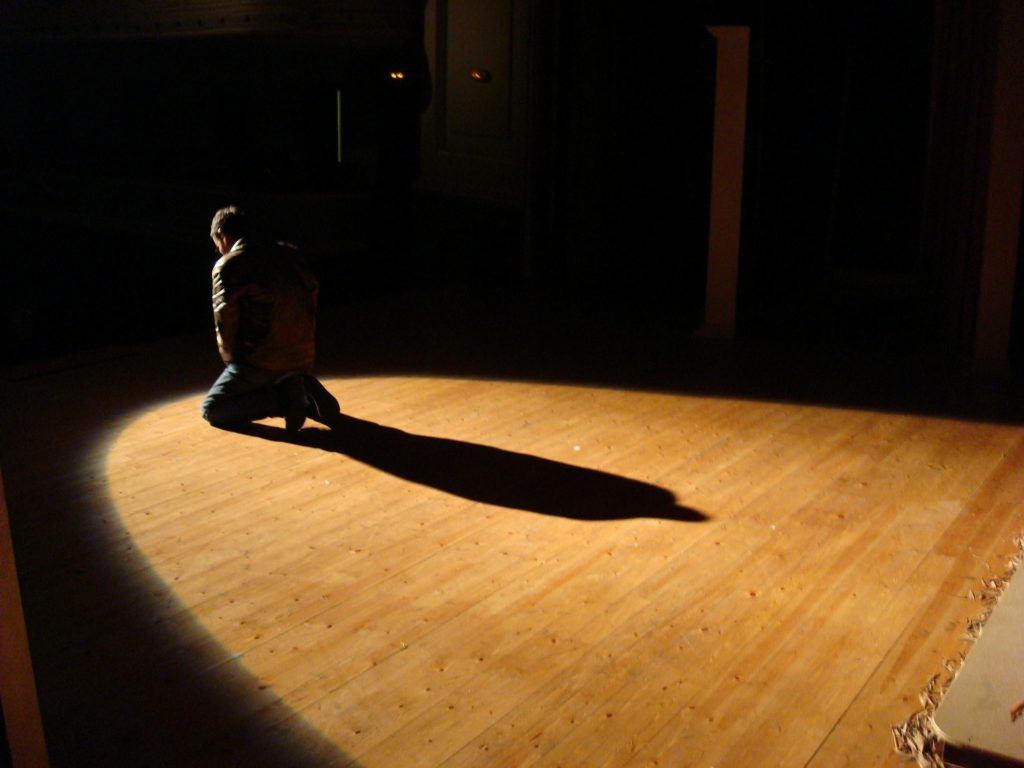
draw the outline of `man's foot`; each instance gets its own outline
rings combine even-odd
[[[304,375],[304,382],[307,407],[305,413],[308,417],[328,426],[340,416],[340,407],[338,402],[324,386],[314,376]]]
[[[301,429],[305,422],[306,416],[306,394],[303,375],[294,375],[287,378],[281,385],[282,409],[285,420],[285,428],[287,432],[296,433]]]

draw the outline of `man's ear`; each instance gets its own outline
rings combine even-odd
[[[214,232],[212,236],[217,246],[217,250],[222,254],[227,252],[228,238],[220,228]]]

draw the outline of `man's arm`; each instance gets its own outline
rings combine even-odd
[[[212,275],[212,304],[219,351],[223,361],[228,364],[237,358],[237,344],[240,319],[239,293],[233,273],[235,269],[228,258],[222,258],[215,264]]]

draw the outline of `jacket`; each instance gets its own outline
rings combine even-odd
[[[212,303],[219,351],[224,363],[237,363],[272,371],[307,371],[312,368],[315,356],[315,335],[318,282],[303,262],[295,248],[281,243],[240,243],[217,261],[212,270]]]

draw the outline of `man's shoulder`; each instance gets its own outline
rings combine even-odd
[[[296,245],[284,241],[262,240],[251,240],[246,242],[226,256],[247,257],[253,259],[282,257],[289,258],[295,258],[300,252]]]
[[[240,257],[244,256],[245,251],[241,249],[237,250],[231,251],[219,257],[213,267],[214,274],[222,271],[229,265],[238,263]]]

